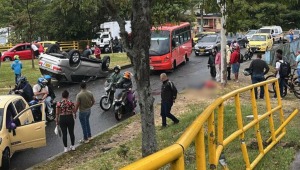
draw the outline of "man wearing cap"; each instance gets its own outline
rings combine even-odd
[[[297,68],[298,82],[300,82],[300,50],[299,50],[296,55],[298,56],[296,58]]]
[[[20,76],[21,76],[22,64],[20,60],[19,61],[19,56],[17,55],[14,56],[14,61],[11,65],[11,69],[14,70],[15,76],[15,82],[17,85],[17,81]]]

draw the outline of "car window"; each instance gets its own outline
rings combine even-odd
[[[10,103],[7,108],[6,111],[6,128],[9,129],[11,122],[12,124],[13,119],[17,114],[15,109],[12,103]],[[20,124],[15,124],[18,125]]]
[[[26,108],[26,104],[25,103],[22,99],[19,99],[13,102],[15,107],[17,111],[17,113],[19,113],[25,109]]]
[[[30,45],[26,45],[25,51],[26,50],[30,50],[31,48],[31,46]]]
[[[14,49],[17,51],[23,51],[25,49],[25,45],[22,45],[17,47]]]
[[[266,41],[266,37],[267,37],[269,36],[261,35],[253,35],[252,40],[253,41]]]
[[[108,34],[104,34],[104,36],[103,34],[101,38],[109,38],[109,35]]]
[[[278,29],[275,29],[275,33],[278,33]]]

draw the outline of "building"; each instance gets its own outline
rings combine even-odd
[[[221,23],[221,14],[219,13],[210,13],[206,14],[203,14],[203,30],[206,32],[219,32],[221,29],[222,28]],[[201,17],[200,13],[196,13],[196,20],[197,20],[194,24],[193,30],[196,35],[199,31],[201,26]]]

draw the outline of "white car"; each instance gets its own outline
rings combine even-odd
[[[258,30],[248,30],[246,34],[244,35],[246,36],[248,41],[252,38],[253,34],[256,34]]]

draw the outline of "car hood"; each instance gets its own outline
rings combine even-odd
[[[198,47],[204,47],[211,46],[217,44],[214,42],[200,42],[196,44]]]
[[[266,41],[251,41],[250,40],[249,45],[261,45],[267,43]]]

